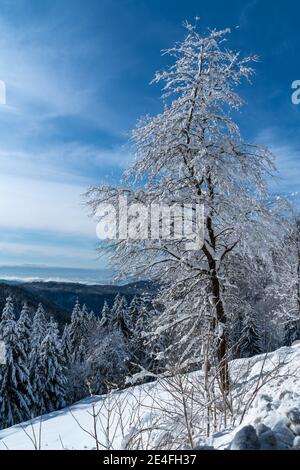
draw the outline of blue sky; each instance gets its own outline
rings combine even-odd
[[[241,92],[248,104],[238,116],[243,134],[249,140],[269,145],[277,157],[279,176],[271,190],[292,193],[299,189],[300,165],[300,107],[291,103],[291,83],[300,78],[300,43],[299,24],[300,4],[293,0],[271,2],[264,0],[208,0],[84,0],[0,0],[0,79],[6,83],[8,104],[0,106],[0,265],[30,263],[56,266],[101,267],[94,250],[96,243],[95,227],[82,204],[81,195],[89,185],[105,181],[118,182],[122,169],[130,159],[130,150],[127,144],[128,133],[140,115],[158,112],[161,108],[159,87],[148,85],[155,71],[165,64],[159,52],[183,37],[182,21],[200,16],[200,27],[235,28],[230,40],[231,48],[241,50],[243,54],[256,53],[261,58],[252,86],[242,85]]]

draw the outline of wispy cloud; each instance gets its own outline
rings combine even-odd
[[[26,178],[7,176],[0,175],[0,227],[13,228],[20,230],[25,229],[46,230],[59,233],[80,234],[83,236],[96,237],[95,232],[95,225],[88,217],[87,212],[82,203],[81,195],[86,189],[85,187],[60,183],[42,181]]]
[[[91,252],[93,251],[76,249],[71,248],[68,250],[52,245],[24,244],[18,243],[0,242],[0,253],[4,253],[7,255],[22,256],[22,257],[26,256],[30,259],[36,257],[39,259],[43,258],[48,259],[50,258],[59,260],[61,265],[61,259],[67,262],[68,266],[79,262],[85,265],[91,262],[96,262],[96,254]]]
[[[259,0],[251,0],[244,6],[239,17],[239,25],[241,26],[245,26],[248,21],[248,16],[251,11],[256,7],[259,2]]]
[[[85,145],[81,143],[72,142],[64,144],[48,145],[45,149],[20,150],[13,145],[12,148],[0,149],[0,175],[19,176],[25,178],[35,179],[35,178],[60,182],[68,182],[74,184],[82,184],[87,186],[93,182],[112,176],[112,170],[119,176],[133,156],[125,146],[117,146],[111,149],[102,149],[93,145]]]
[[[275,163],[278,173],[275,179],[270,182],[271,188],[274,192],[283,193],[288,196],[293,195],[299,191],[300,171],[300,147],[298,143],[291,139],[283,139],[279,132],[273,128],[266,128],[259,133],[256,140],[260,143],[267,145],[272,152],[275,158]]]

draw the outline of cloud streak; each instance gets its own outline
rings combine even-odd
[[[92,221],[88,217],[86,209],[83,206],[81,196],[87,188],[79,186],[60,183],[55,183],[19,177],[6,176],[0,175],[0,227],[31,230],[46,230],[59,233],[74,234],[95,238],[95,227]]]

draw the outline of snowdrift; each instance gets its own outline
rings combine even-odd
[[[14,427],[0,431],[0,449],[43,449],[47,450],[54,449],[84,450],[93,449],[128,449],[134,443],[140,442],[140,447],[149,449],[162,448],[167,435],[171,432],[176,436],[173,448],[180,448],[180,441],[182,434],[181,421],[172,410],[174,417],[173,423],[161,420],[161,409],[174,410],[174,394],[170,393],[162,384],[153,382],[149,384],[133,387],[121,392],[115,392],[109,395],[84,399],[70,407],[41,417]],[[237,413],[234,424],[229,428],[215,434],[208,439],[203,435],[194,436],[195,449],[261,449],[300,449],[300,344],[289,348],[283,348],[270,354],[232,361],[230,368],[231,377],[235,388],[234,400]],[[140,429],[148,431],[140,441]]]

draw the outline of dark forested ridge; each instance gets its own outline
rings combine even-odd
[[[110,307],[118,293],[123,294],[129,303],[134,296],[145,292],[151,292],[154,288],[150,283],[142,281],[125,285],[88,285],[77,283],[43,282],[35,282],[19,284],[9,284],[4,282],[0,282],[0,312],[4,307],[7,296],[12,296],[17,309],[15,310],[19,311],[23,303],[27,302],[30,310],[35,311],[39,303],[42,303],[49,316],[52,316],[61,326],[69,319],[76,300],[85,305],[97,315],[101,312],[105,299]]]
[[[46,296],[41,296],[36,292],[32,292],[26,288],[26,285],[7,284],[1,281],[0,286],[0,311],[1,313],[6,303],[6,299],[11,296],[14,302],[15,306],[17,312],[20,312],[23,304],[27,303],[30,312],[32,313],[36,311],[40,303],[43,304],[47,313],[47,317],[53,317],[56,322],[61,326],[65,324],[68,319],[70,315],[66,309],[60,307],[56,304],[48,300]]]

